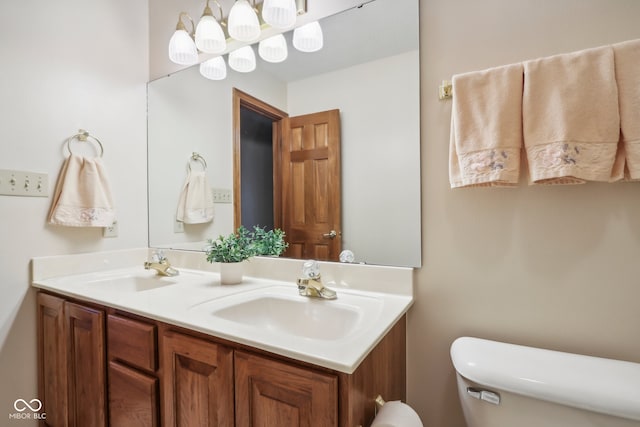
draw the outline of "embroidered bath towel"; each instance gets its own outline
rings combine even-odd
[[[187,224],[193,224],[206,223],[212,221],[214,217],[214,209],[213,196],[205,171],[195,171],[189,170],[189,172],[182,191],[180,195],[176,215],[176,219]]]
[[[619,136],[618,97],[614,71],[613,48],[606,46],[524,62],[523,124],[524,140],[528,162],[531,184],[576,184],[588,181],[609,181],[612,174]]]
[[[517,186],[520,172],[520,155],[522,147],[522,112],[523,69],[521,64],[512,64],[476,72],[461,74],[453,76],[453,98],[450,139],[449,162],[449,174],[451,188],[479,186]]]
[[[111,190],[104,165],[101,158],[87,158],[71,153],[64,162],[57,182],[51,207],[48,218],[50,224],[79,227],[109,227],[115,222],[116,217]]]
[[[620,128],[619,157],[624,156],[622,161],[626,164],[627,178],[634,180],[640,180],[640,39],[637,39],[613,45],[615,68],[615,77],[618,89],[618,95],[620,118]]]

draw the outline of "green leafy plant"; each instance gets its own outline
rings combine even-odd
[[[254,229],[252,233],[253,244],[256,255],[277,256],[281,255],[285,251],[288,246],[284,239],[285,235],[284,231],[280,229],[267,230],[258,226],[254,226]]]
[[[216,239],[210,239],[206,248],[206,260],[211,263],[216,262],[229,263],[240,262],[257,255],[278,256],[284,252],[288,245],[284,240],[285,234],[281,229],[269,230],[255,225],[253,231],[249,231],[246,227],[240,226],[235,233],[225,236],[220,236]]]
[[[255,250],[253,242],[252,233],[243,226],[240,226],[236,232],[226,236],[220,235],[216,240],[210,239],[206,248],[206,260],[211,263],[216,262],[228,263],[241,262],[255,255]]]

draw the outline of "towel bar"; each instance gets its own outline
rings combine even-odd
[[[189,168],[190,171],[191,169],[191,161],[199,161],[201,162],[206,172],[207,166],[206,160],[198,153],[197,152],[193,152],[189,162],[188,164]]]
[[[104,148],[100,140],[92,135],[88,131],[81,129],[79,129],[77,134],[70,137],[66,140],[66,147],[69,153],[69,154],[73,154],[70,146],[70,142],[76,139],[81,142],[85,142],[89,139],[93,140],[99,145],[100,149],[100,157],[102,157],[104,153]]]
[[[444,79],[439,87],[439,99],[442,100],[451,99],[453,96],[453,90],[451,81],[445,80]]]

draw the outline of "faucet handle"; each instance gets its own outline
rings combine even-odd
[[[166,256],[164,255],[164,251],[160,249],[156,250],[154,250],[152,254],[152,261],[154,262],[158,262],[158,263],[162,262],[166,260]]]
[[[318,261],[314,260],[309,260],[304,262],[302,269],[302,274],[304,278],[311,279],[320,279],[320,269]]]

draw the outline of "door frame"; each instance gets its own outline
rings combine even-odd
[[[240,111],[242,107],[246,108],[271,119],[274,123],[272,140],[273,154],[273,187],[274,209],[274,228],[282,228],[281,190],[282,186],[280,177],[281,159],[281,149],[280,144],[282,132],[279,121],[289,116],[287,113],[261,100],[234,87],[232,98],[233,163],[233,204],[234,232],[241,224],[242,203],[241,196],[241,126]]]

